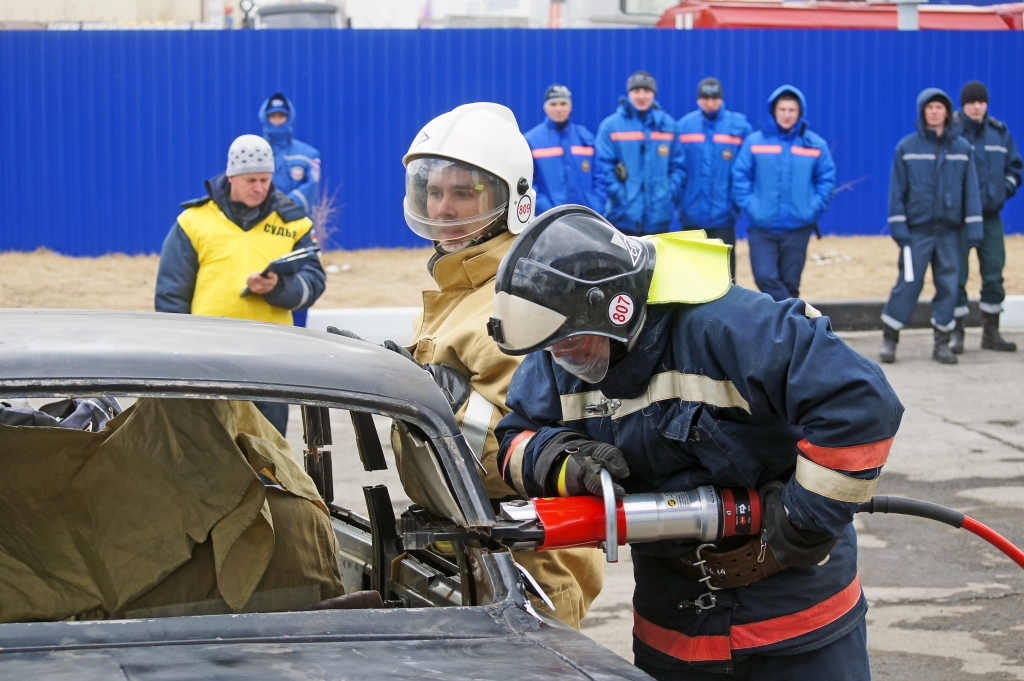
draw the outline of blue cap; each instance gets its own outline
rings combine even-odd
[[[291,114],[288,102],[284,95],[280,93],[276,93],[269,98],[266,111],[267,115],[280,112],[289,115]]]

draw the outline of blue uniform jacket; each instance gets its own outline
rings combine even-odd
[[[756,131],[746,138],[733,167],[733,197],[737,206],[746,212],[752,227],[776,231],[786,231],[815,224],[827,208],[835,185],[836,168],[825,140],[808,129],[805,98],[800,90],[785,84],[773,92],[767,104],[769,116],[761,131]],[[801,104],[801,117],[789,131],[780,130],[774,120],[772,109],[774,101],[785,92],[793,93]]]
[[[199,266],[198,256],[191,240],[176,221],[163,243],[156,285],[155,308],[157,312],[190,314]],[[318,258],[311,258],[298,273],[291,275],[279,275],[279,281],[273,290],[263,295],[264,300],[271,305],[290,310],[309,307],[322,295],[326,286],[326,276]],[[305,211],[271,185],[271,195],[255,219],[240,224],[229,207],[227,178],[222,174],[206,182],[207,197],[185,202],[181,206],[187,208],[213,200],[225,215],[246,232],[275,211],[287,222],[305,217]],[[296,242],[295,249],[316,245],[311,230]]]
[[[626,98],[621,98],[616,112],[602,121],[597,134],[597,151],[599,171],[605,187],[607,197],[603,214],[614,226],[635,234],[653,234],[668,231],[671,224],[674,209],[685,177],[680,146],[675,138],[675,121],[655,102],[643,117]],[[628,175],[624,182],[618,180],[613,168],[621,162],[625,165]]]
[[[688,113],[676,125],[677,139],[682,148],[686,179],[679,205],[679,221],[684,227],[723,228],[733,227],[740,213],[733,200],[731,170],[737,154],[745,138],[752,133],[752,129],[745,116],[722,108],[710,117],[700,110]]]
[[[905,137],[897,144],[892,164],[889,191],[888,222],[893,239],[901,246],[911,243],[909,229],[916,226],[945,225],[952,229],[964,227],[968,243],[980,242],[983,234],[983,222],[977,175],[970,143],[959,135],[954,125],[946,125],[941,136],[926,128],[923,121],[923,112],[928,100],[942,92],[929,87],[920,94],[917,101],[918,119],[915,123],[917,131]]]
[[[261,106],[258,115],[262,126],[263,136],[272,146],[275,158],[274,186],[304,208],[307,216],[312,215],[312,208],[318,201],[321,172],[320,152],[312,146],[293,138],[295,108],[291,101],[286,99],[291,113],[286,121],[280,126],[275,126],[268,122],[266,111],[269,104],[269,99]]]
[[[536,215],[557,206],[571,204],[585,205],[599,212],[604,210],[606,198],[604,184],[598,176],[593,134],[583,126],[567,121],[560,126],[546,116],[545,121],[524,134],[532,151],[534,160],[534,187],[537,193]]]
[[[1011,135],[1004,123],[990,116],[978,123],[970,119],[960,109],[953,115],[960,133],[971,145],[974,151],[974,159],[977,176],[983,217],[996,216],[1001,210],[1006,200],[1014,196],[1022,180],[1022,168],[1024,164]]]
[[[534,466],[552,465],[540,456],[545,444],[560,431],[571,430],[621,449],[631,473],[622,483],[628,493],[688,490],[702,484],[752,488],[774,479],[787,480],[783,498],[792,518],[805,526],[840,538],[825,563],[809,568],[791,568],[772,577],[738,589],[716,592],[720,606],[702,614],[677,605],[703,594],[702,586],[667,569],[656,557],[682,554],[696,545],[674,540],[634,545],[636,656],[657,665],[728,663],[732,656],[784,649],[814,649],[856,626],[866,610],[856,570],[856,536],[851,523],[857,504],[836,499],[843,494],[869,495],[900,423],[903,407],[877,365],[858,354],[832,333],[829,320],[796,299],[775,303],[768,296],[735,286],[723,298],[701,305],[669,304],[647,306],[649,316],[633,349],[597,385],[587,384],[557,366],[546,351],[529,354],[513,376],[505,401],[511,412],[497,425],[499,467],[509,484],[522,480],[530,497],[543,493],[533,481]]]

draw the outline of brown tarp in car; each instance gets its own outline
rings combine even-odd
[[[319,599],[344,594],[337,559],[337,547],[328,516],[311,479],[295,464],[289,444],[251,403],[205,400],[141,399],[97,434],[57,428],[0,426],[0,622],[122,616],[128,610],[215,599],[231,612],[244,609],[255,591],[286,590],[296,587],[319,587]],[[262,472],[274,485],[267,487],[256,472]]]

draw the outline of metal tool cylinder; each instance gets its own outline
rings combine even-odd
[[[626,537],[628,542],[656,541],[664,538],[693,539],[705,542],[717,540],[721,535],[721,497],[713,485],[705,485],[692,490],[668,493],[648,493],[627,495],[623,502],[626,524]]]

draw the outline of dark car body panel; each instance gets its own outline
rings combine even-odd
[[[578,632],[533,610],[510,552],[476,549],[469,558],[477,606],[307,611],[123,620],[0,624],[0,679],[126,679],[151,681],[177,679],[547,679],[646,679],[650,677]],[[168,314],[41,310],[0,310],[0,398],[111,395],[280,400],[285,402],[383,414],[420,428],[433,444],[452,493],[465,517],[460,521],[485,531],[495,520],[469,448],[442,393],[427,374],[405,358],[377,346],[325,333],[270,324]],[[356,563],[363,564],[369,538],[361,526],[333,507],[335,530],[342,533]],[[401,573],[412,591],[421,580],[442,591],[453,588],[421,566],[405,563]],[[444,596],[423,590],[419,602],[445,602]]]

